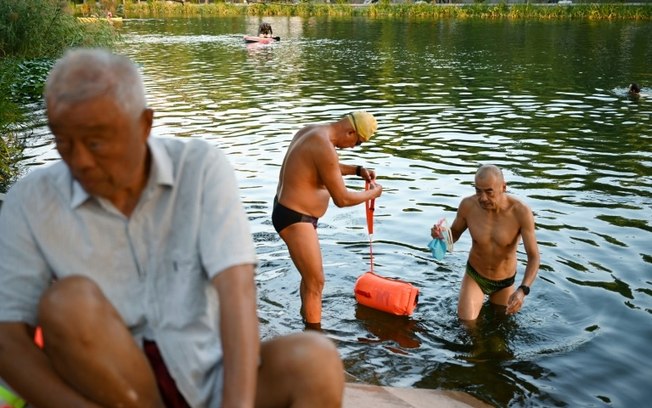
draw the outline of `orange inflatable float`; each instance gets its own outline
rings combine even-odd
[[[372,247],[373,223],[373,215],[375,208],[375,200],[372,199],[365,203],[366,214],[370,245],[370,271],[365,273],[357,279],[354,289],[354,294],[357,302],[365,306],[396,315],[403,316],[410,316],[413,312],[417,305],[419,290],[411,284],[397,279],[388,278],[380,276],[374,273],[373,268],[374,261]],[[370,188],[369,182],[366,182],[366,189]]]
[[[404,316],[410,316],[416,307],[418,300],[419,289],[411,284],[397,279],[388,278],[377,275],[372,272],[367,272],[357,279],[354,291],[355,297],[357,302],[365,306],[393,314]]]

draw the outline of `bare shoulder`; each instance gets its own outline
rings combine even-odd
[[[509,201],[515,215],[521,220],[527,220],[533,218],[533,213],[529,205],[519,198],[515,196],[511,195],[507,195]]]
[[[292,150],[308,153],[312,151],[321,152],[333,146],[329,143],[327,131],[321,125],[308,125],[297,132],[293,138],[291,145]]]
[[[458,212],[467,212],[475,206],[476,204],[475,196],[471,195],[473,196],[467,196],[462,199],[458,208]]]
[[[294,139],[300,138],[306,135],[313,133],[315,129],[320,125],[316,124],[310,124],[303,127],[295,134]]]

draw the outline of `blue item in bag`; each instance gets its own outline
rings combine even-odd
[[[429,242],[428,246],[431,251],[434,258],[438,260],[443,260],[447,249],[447,245],[445,239],[433,239]]]

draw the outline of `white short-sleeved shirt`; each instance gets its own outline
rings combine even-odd
[[[18,321],[36,325],[38,300],[52,280],[72,275],[84,275],[94,280],[121,315],[139,344],[144,335],[156,341],[171,374],[190,405],[194,407],[219,406],[223,379],[218,298],[210,279],[231,266],[257,263],[247,217],[240,199],[234,171],[222,152],[204,141],[169,139],[150,137],[148,142],[152,158],[149,180],[132,215],[128,219],[108,201],[89,196],[72,177],[65,163],[61,162],[36,170],[17,182],[7,194],[0,213],[0,321]]]

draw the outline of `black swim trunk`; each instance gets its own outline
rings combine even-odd
[[[484,294],[490,295],[498,291],[511,286],[514,284],[516,273],[511,277],[506,279],[500,280],[492,280],[480,275],[467,261],[466,272],[479,286]]]
[[[277,198],[275,195],[272,216],[272,222],[277,234],[290,225],[301,222],[311,223],[316,230],[317,226],[318,218],[300,213],[286,207],[279,203]]]

